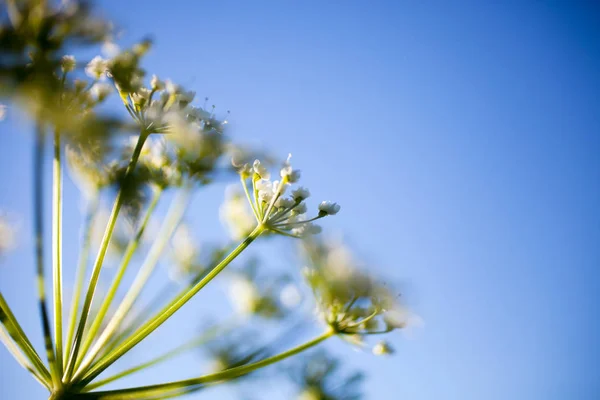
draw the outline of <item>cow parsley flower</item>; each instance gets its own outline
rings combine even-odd
[[[319,242],[306,240],[302,246],[308,265],[304,270],[304,275],[314,295],[317,306],[317,313],[324,322],[344,338],[355,344],[362,344],[362,336],[367,335],[384,333],[405,327],[406,322],[397,311],[403,308],[398,303],[395,296],[388,287],[364,272],[345,246],[341,243],[336,241]],[[393,323],[388,319],[395,317]]]
[[[108,68],[108,61],[104,59],[100,56],[96,56],[88,63],[85,69],[85,73],[90,77],[96,80],[101,79],[105,74]]]
[[[76,66],[76,61],[74,56],[70,55],[66,55],[62,57],[61,62],[61,68],[64,73],[70,72],[74,70]]]
[[[259,160],[255,160],[252,166],[245,164],[238,167],[243,187],[257,223],[268,231],[297,238],[320,233],[322,229],[313,222],[326,216],[336,214],[339,210],[339,206],[332,202],[328,213],[321,211],[313,219],[304,216],[307,209],[305,201],[310,195],[308,189],[301,187],[291,190],[290,196],[286,196],[289,187],[300,179],[300,170],[294,170],[290,162],[291,154],[287,159],[280,171],[281,180],[271,181],[269,171]],[[251,180],[251,187],[247,182]]]

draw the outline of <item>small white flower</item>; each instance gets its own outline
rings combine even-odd
[[[99,79],[103,77],[108,67],[108,61],[99,56],[96,56],[88,63],[85,69],[85,73],[90,77],[95,79]]]
[[[288,198],[280,197],[279,197],[275,203],[274,205],[279,208],[283,208],[286,209],[290,208],[295,204],[294,200]]]
[[[294,214],[303,214],[307,212],[307,208],[306,203],[303,202],[299,204],[292,210]]]
[[[261,163],[258,159],[254,161],[253,166],[254,172],[264,179],[270,179],[270,174],[268,170],[265,166],[261,164]]]
[[[302,296],[298,288],[295,284],[290,283],[283,287],[280,294],[280,298],[281,302],[285,307],[290,308],[297,307],[295,306],[299,305],[302,299]]]
[[[113,90],[111,85],[106,83],[100,82],[95,82],[90,89],[90,93],[98,100],[96,101],[101,101],[105,99],[112,91]]]
[[[298,226],[292,229],[291,232],[294,236],[302,237],[310,235],[318,234],[322,232],[322,228],[319,225],[311,223],[305,223],[303,224]]]
[[[319,204],[318,209],[320,213],[320,214],[327,215],[333,215],[337,214],[340,210],[341,207],[336,203],[334,202],[328,201],[324,201]]]
[[[169,79],[168,78],[165,82],[165,89],[168,94],[176,94],[180,92],[181,91],[181,87],[178,85],[174,83]]]
[[[377,356],[386,355],[390,355],[394,353],[394,349],[388,343],[384,341],[380,341],[373,347],[372,351],[374,355],[379,355]]]
[[[115,57],[119,54],[120,50],[120,47],[116,44],[113,42],[108,41],[104,42],[101,48],[101,53],[105,56],[110,58]]]
[[[291,194],[293,199],[298,202],[302,201],[306,199],[310,196],[310,194],[309,190],[303,187],[298,187],[298,188],[292,191]]]
[[[151,86],[152,90],[158,91],[164,89],[165,85],[165,83],[159,79],[156,75],[153,75],[151,81]]]
[[[76,65],[76,61],[74,56],[70,55],[66,55],[62,57],[61,64],[62,71],[66,73],[66,72],[70,72],[74,70]]]
[[[6,116],[6,114],[7,106],[4,104],[0,104],[0,121],[4,120]]]

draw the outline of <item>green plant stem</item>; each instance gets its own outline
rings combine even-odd
[[[80,353],[80,357],[76,366],[80,363],[96,336],[115,296],[119,286],[126,271],[132,257],[137,249],[146,229],[151,216],[157,206],[163,190],[159,188],[155,193],[147,209],[140,225],[135,235],[128,245],[120,265],[111,285],[89,330],[81,347]]]
[[[86,374],[83,378],[83,383],[87,384],[109,366],[150,334],[184,305],[216,276],[232,261],[240,254],[257,238],[264,232],[265,227],[259,224],[251,234],[202,279],[189,290],[187,288],[167,305],[156,315],[148,321],[133,334],[109,354],[98,361]]]
[[[0,294],[0,327],[3,325],[10,336],[33,365],[36,371],[38,372],[45,382],[49,383],[51,379],[50,375],[33,346],[15,317],[1,293]]]
[[[64,377],[66,381],[70,381],[77,359],[81,342],[92,303],[99,276],[108,247],[123,201],[123,188],[117,194],[100,246],[98,254],[92,270],[92,273],[86,294],[77,330],[74,338],[72,347],[65,371]],[[125,173],[123,184],[127,185],[132,172],[136,165],[148,133],[142,132],[139,138]]]
[[[62,374],[63,366],[63,333],[62,326],[63,322],[62,311],[62,179],[61,148],[60,133],[55,129],[54,136],[53,180],[52,209],[52,239],[53,245],[52,250],[54,309],[54,328],[55,346],[56,362],[59,374]]]
[[[281,353],[254,363],[233,368],[195,378],[160,384],[127,389],[89,393],[89,398],[104,399],[138,399],[142,396],[166,395],[167,396],[174,391],[183,390],[200,385],[224,381],[236,378],[281,361],[302,352],[319,344],[335,334],[334,330],[328,329],[324,333],[305,343]],[[185,395],[185,390],[180,393]]]
[[[97,355],[102,350],[118,329],[137,299],[157,265],[159,260],[173,233],[181,221],[188,205],[191,194],[191,189],[187,188],[176,197],[173,202],[149,252],[125,297],[121,302],[107,326],[83,361],[75,374],[75,379],[81,376],[92,363]]]
[[[38,296],[38,301],[44,339],[44,343],[52,380],[54,387],[60,387],[62,384],[56,362],[52,337],[45,289],[44,260],[43,235],[43,190],[44,134],[41,126],[38,122],[36,129],[33,159],[33,167],[34,177],[33,181],[34,203],[34,221],[35,243],[36,273],[36,277]]]
[[[84,391],[87,392],[137,372],[158,364],[169,360],[187,351],[198,347],[204,344],[218,335],[223,334],[238,325],[237,322],[235,325],[231,324],[224,326],[217,326],[213,327],[200,336],[180,345],[173,349],[144,363],[132,368],[126,370],[107,378],[89,385],[85,387]]]
[[[66,353],[72,345],[73,338],[77,321],[77,317],[83,284],[85,279],[89,255],[91,240],[91,235],[93,228],[93,223],[98,207],[98,198],[96,194],[89,202],[86,213],[83,230],[82,247],[79,258],[76,275],[76,281],[72,299],[69,324],[64,357],[65,363],[68,356]]]
[[[49,390],[50,390],[49,377],[48,373],[48,379],[44,379],[38,371],[34,367],[11,338],[9,334],[5,328],[0,324],[0,341],[4,344],[7,349],[21,366],[33,375],[36,380]]]

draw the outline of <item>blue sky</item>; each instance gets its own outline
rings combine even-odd
[[[406,288],[405,296],[426,324],[409,337],[395,335],[396,356],[387,360],[352,351],[336,341],[326,346],[345,355],[350,366],[363,366],[370,376],[365,388],[366,399],[592,399],[600,396],[599,334],[600,236],[600,8],[592,2],[407,2],[190,2],[108,1],[101,8],[124,30],[123,45],[151,34],[156,44],[144,63],[149,71],[184,84],[217,105],[217,111],[231,110],[231,135],[238,141],[262,146],[285,157],[289,151],[315,197],[340,201],[343,212],[325,224],[328,230],[341,231],[375,270]],[[29,232],[30,190],[30,137],[12,131],[28,127],[10,119],[0,126],[0,207],[21,216],[24,236]],[[0,261],[0,289],[22,317],[27,331],[40,336],[34,299],[32,258],[26,246]],[[25,384],[32,396],[42,396],[25,372],[19,371],[4,350],[0,351],[0,394],[13,399]],[[217,208],[223,194],[215,190],[198,196],[189,216],[203,222],[206,233],[218,228],[217,217],[203,210]],[[64,221],[71,240],[65,239],[65,251],[76,248],[78,213]],[[187,357],[172,371],[174,376],[193,376],[193,357]],[[224,391],[197,398],[236,398],[236,391]],[[77,204],[74,190],[68,181],[65,194],[74,208]],[[166,376],[153,371],[135,383]],[[164,335],[181,328],[174,324]]]

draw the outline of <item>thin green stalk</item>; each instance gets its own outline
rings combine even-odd
[[[106,399],[115,399],[140,398],[140,396],[168,395],[175,391],[206,384],[211,383],[224,381],[236,378],[281,361],[302,352],[319,344],[335,334],[335,330],[329,329],[324,333],[305,343],[281,353],[257,362],[229,369],[219,372],[195,378],[166,383],[126,389],[89,393],[89,398]]]
[[[34,179],[33,180],[34,204],[34,221],[35,243],[36,271],[36,278],[38,294],[38,301],[44,338],[44,342],[47,358],[49,363],[51,376],[54,387],[61,387],[62,383],[60,377],[59,370],[56,364],[56,360],[51,332],[45,289],[44,262],[43,233],[43,188],[44,136],[41,125],[36,125],[36,133],[34,149],[33,162]]]
[[[173,282],[169,281],[155,294],[154,299],[149,302],[146,306],[141,309],[136,311],[136,315],[131,320],[131,322],[126,323],[127,327],[113,336],[111,340],[104,347],[102,356],[106,355],[116,347],[123,339],[127,337],[136,330],[155,309],[167,298],[178,288]]]
[[[216,326],[210,329],[200,336],[180,345],[173,349],[144,363],[132,368],[126,370],[112,376],[89,385],[85,387],[84,391],[87,392],[137,372],[158,364],[169,360],[187,351],[198,347],[204,344],[218,335],[223,334],[238,324],[230,324],[227,326]]]
[[[180,223],[189,202],[191,193],[190,189],[186,189],[174,200],[150,250],[130,288],[108,324],[98,339],[77,370],[75,376],[81,376],[92,363],[98,354],[117,331],[129,311],[134,304],[147,282],[159,261],[166,246],[176,228]]]
[[[91,326],[87,334],[84,342],[81,348],[78,364],[82,361],[84,356],[88,350],[96,336],[115,296],[132,257],[137,249],[142,238],[151,216],[157,206],[163,190],[159,188],[155,193],[147,209],[140,225],[135,235],[128,245],[120,265],[111,285]]]
[[[46,388],[51,391],[51,388],[49,382],[49,374],[46,380],[34,367],[17,346],[13,340],[12,340],[7,331],[1,324],[0,326],[0,341],[4,344],[7,349],[21,366],[33,375],[36,380]]]
[[[45,382],[50,382],[51,378],[49,373],[39,356],[9,307],[1,293],[0,294],[0,327],[4,325],[9,335],[19,347],[33,365],[35,369],[41,376]]]
[[[60,374],[62,374],[63,366],[63,335],[62,326],[63,322],[62,311],[62,175],[60,133],[55,129],[54,136],[53,180],[52,209],[52,239],[53,245],[52,249],[54,309],[54,328],[56,363]]]
[[[94,217],[97,211],[99,202],[96,194],[90,201],[87,208],[86,215],[83,228],[82,247],[79,257],[76,276],[76,281],[71,304],[70,319],[65,349],[65,363],[68,356],[66,353],[73,343],[73,337],[75,330],[82,290],[86,274],[90,248]]]
[[[187,288],[167,305],[156,315],[148,321],[113,351],[98,361],[86,374],[83,378],[83,383],[88,383],[104,370],[132,348],[144,339],[169,318],[191,299],[196,294],[215,277],[232,261],[241,253],[257,238],[264,232],[264,226],[260,225],[254,229],[254,231],[200,281],[190,289]]]
[[[99,276],[108,247],[123,201],[123,190],[121,189],[117,194],[106,229],[103,236],[98,254],[92,270],[92,273],[86,294],[81,315],[76,333],[73,342],[64,376],[65,380],[69,381],[72,376],[78,355],[81,342],[92,303]],[[148,136],[146,132],[142,132],[139,138],[126,171],[123,184],[128,185],[128,180],[137,163],[145,141]]]

